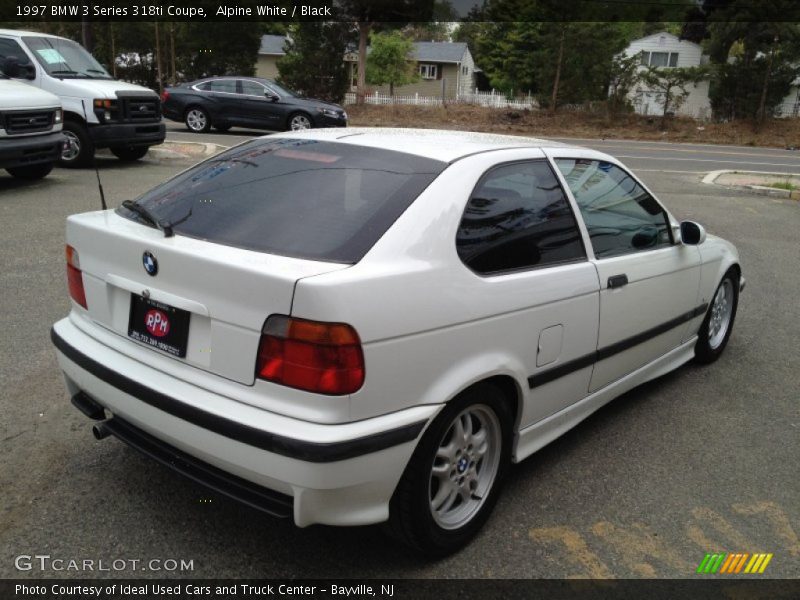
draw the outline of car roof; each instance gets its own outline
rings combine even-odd
[[[12,37],[32,36],[35,37],[44,37],[64,39],[57,36],[34,31],[24,30],[0,29],[0,35]]]
[[[579,147],[543,139],[488,133],[427,129],[381,128],[363,128],[349,127],[345,129],[317,129],[276,134],[281,137],[311,139],[379,148],[412,154],[446,162],[450,162],[472,154],[505,149],[534,148],[570,148],[579,149]]]

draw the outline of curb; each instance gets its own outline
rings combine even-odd
[[[800,200],[800,190],[787,190],[765,186],[755,185],[735,185],[717,184],[716,179],[725,174],[745,174],[772,175],[786,177],[798,177],[798,175],[789,173],[769,171],[753,171],[731,170],[716,170],[708,173],[702,178],[702,183],[714,185],[725,185],[725,187],[746,190],[759,195],[784,198],[796,200]]]
[[[217,154],[229,148],[230,147],[214,143],[192,142],[182,142],[166,141],[156,146],[151,147],[150,150],[154,158],[161,160],[186,160],[199,161]]]

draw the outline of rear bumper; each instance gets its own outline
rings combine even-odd
[[[170,460],[158,459],[163,463],[208,486],[254,506],[247,498],[223,489],[213,477],[206,481],[197,475],[205,466],[246,484],[247,495],[261,491],[261,495],[290,497],[295,524],[302,526],[318,523],[337,525],[358,525],[379,522],[388,518],[388,502],[427,422],[439,407],[417,407],[374,419],[338,425],[313,424],[264,411],[176,379],[102,344],[67,318],[54,324],[51,335],[71,396],[83,392],[113,415],[116,422],[122,424],[122,434],[113,433],[136,448],[157,458],[156,452],[147,452],[124,437],[148,440],[147,447],[160,447],[162,456],[179,453],[199,464],[191,473],[169,464]],[[185,457],[176,463],[187,463]]]
[[[113,124],[93,125],[89,127],[89,134],[95,147],[100,148],[115,146],[136,147],[157,145],[164,142],[166,135],[166,128],[164,122],[150,122],[152,123],[128,124]]]
[[[55,162],[61,154],[65,140],[62,132],[50,133],[52,134],[20,137],[8,137],[0,138],[0,168],[10,168]]]

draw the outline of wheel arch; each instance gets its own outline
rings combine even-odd
[[[87,122],[83,116],[73,111],[69,110],[64,110],[63,117],[64,121],[74,122],[75,123],[86,126]]]
[[[296,109],[290,111],[287,116],[285,121],[284,126],[287,130],[290,126],[292,118],[297,115],[303,115],[307,117],[311,123],[312,127],[316,127],[316,123],[314,118],[310,111],[303,109]]]

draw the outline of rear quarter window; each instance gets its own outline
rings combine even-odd
[[[173,224],[175,233],[227,245],[287,256],[341,263],[357,263],[363,256],[445,167],[446,163],[404,153],[333,142],[274,138],[265,138],[248,142],[200,164],[138,198],[137,202],[165,221]],[[142,217],[121,206],[118,214],[139,222]]]

